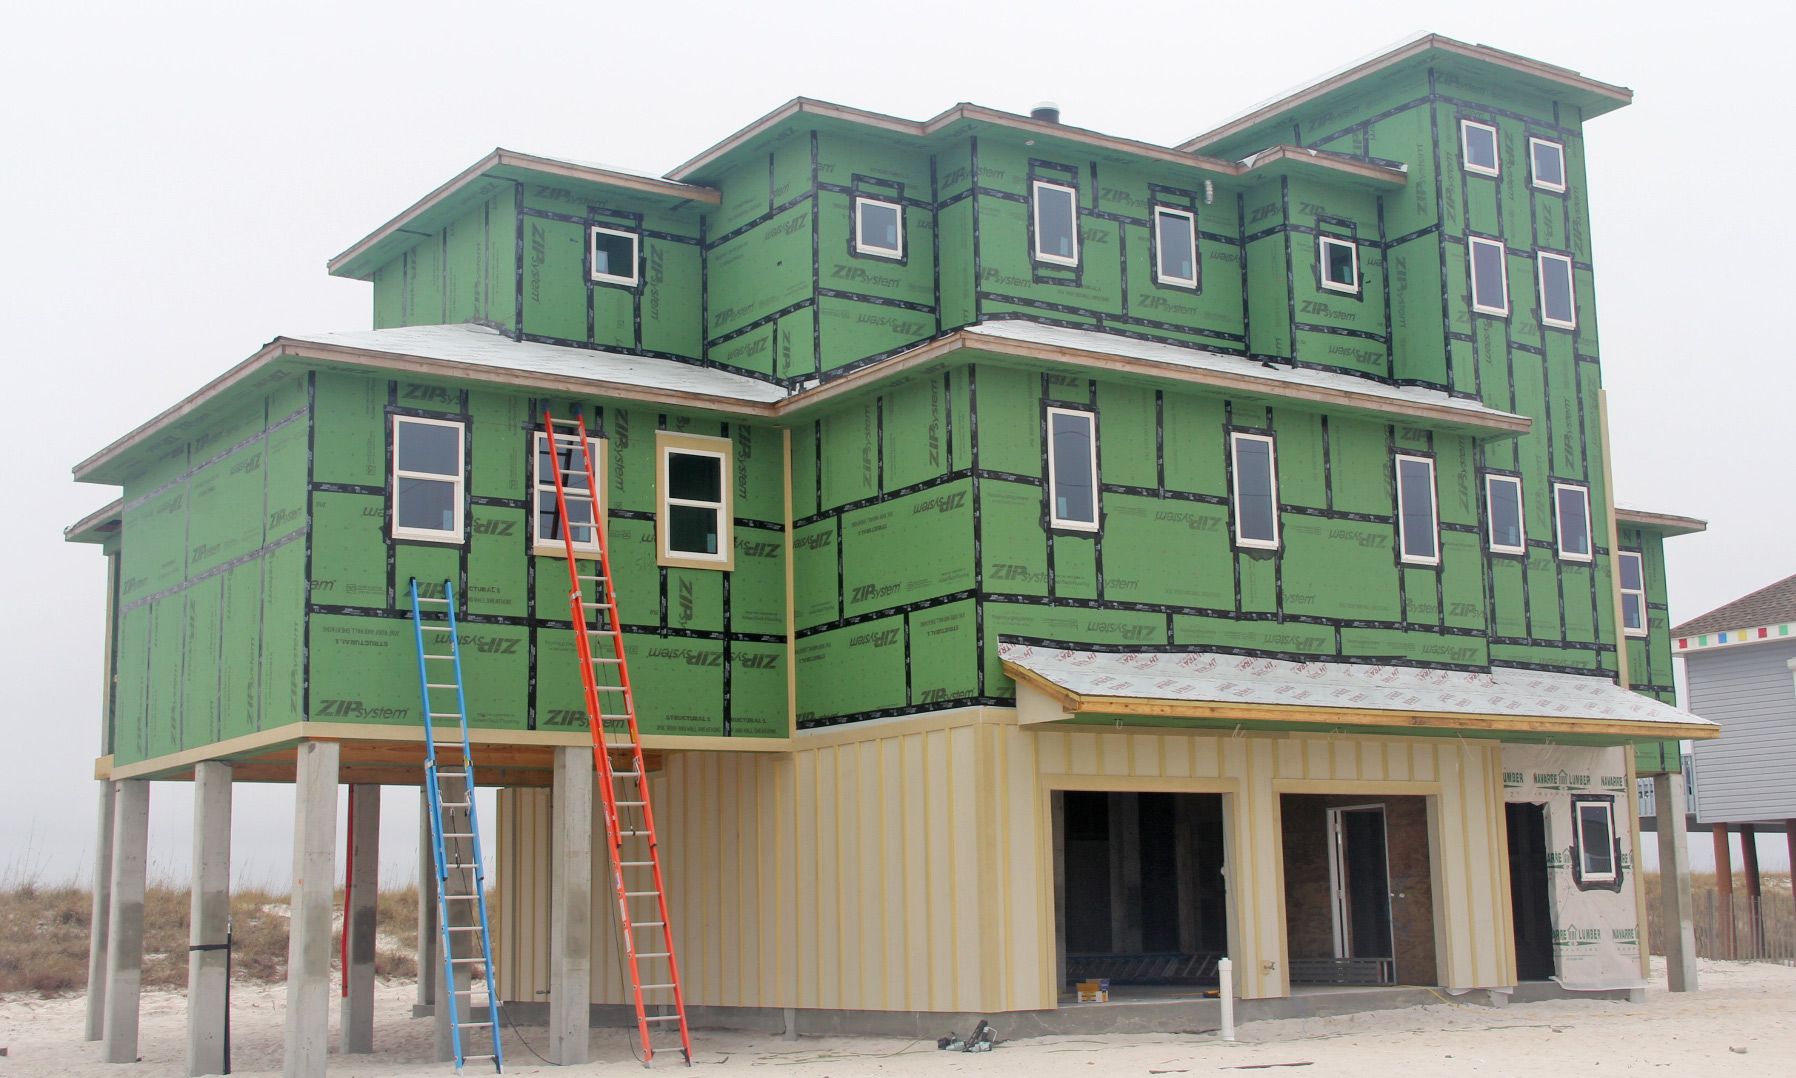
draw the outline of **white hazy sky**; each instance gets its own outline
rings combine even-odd
[[[1297,2],[1278,4],[1031,3],[657,3],[119,3],[10,5],[0,24],[0,194],[10,211],[0,275],[0,312],[11,327],[0,355],[19,392],[0,431],[6,493],[26,513],[0,532],[11,615],[0,620],[1,877],[86,878],[91,854],[103,604],[103,561],[93,548],[64,545],[60,528],[112,498],[113,490],[73,484],[68,467],[283,332],[367,328],[370,286],[326,277],[323,262],[495,146],[600,161],[657,175],[798,94],[920,119],[963,99],[1017,112],[1053,98],[1071,124],[1172,145],[1294,85],[1424,30],[1493,45],[1635,88],[1636,103],[1589,126],[1589,183],[1618,498],[1625,505],[1707,518],[1710,532],[1669,543],[1672,619],[1682,621],[1796,570],[1792,480],[1768,464],[1789,438],[1794,375],[1762,318],[1786,304],[1790,226],[1775,194],[1796,163],[1769,104],[1786,96],[1791,10],[1783,3],[1585,3]],[[285,885],[290,857],[290,787],[239,788],[234,856],[240,880]],[[166,876],[187,871],[190,790],[162,783],[152,793],[152,866]],[[409,879],[415,861],[413,796],[388,791],[383,876]]]

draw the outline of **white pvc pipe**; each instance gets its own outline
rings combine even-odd
[[[1219,979],[1219,997],[1221,1008],[1221,1039],[1230,1043],[1236,1040],[1234,1023],[1232,961],[1224,956],[1218,963]]]

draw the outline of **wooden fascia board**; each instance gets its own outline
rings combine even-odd
[[[1618,523],[1632,525],[1670,536],[1700,533],[1707,530],[1708,522],[1698,518],[1628,509],[1616,507],[1615,518]]]
[[[122,509],[123,499],[115,499],[103,507],[88,514],[64,529],[64,541],[76,543],[98,544],[104,542],[105,536],[99,534],[109,522],[113,523],[115,531]]]

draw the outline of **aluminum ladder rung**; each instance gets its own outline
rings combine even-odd
[[[633,929],[653,927],[665,927],[665,922],[661,921],[650,921],[646,922],[632,922],[631,926]]]
[[[635,955],[639,960],[644,959],[660,959],[669,957],[668,952],[639,952]]]

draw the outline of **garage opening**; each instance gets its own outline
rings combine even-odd
[[[1062,959],[1063,989],[1082,980],[1108,979],[1114,989],[1120,986],[1214,985],[1217,981],[1217,961],[1227,952],[1227,913],[1224,874],[1223,796],[1214,794],[1128,793],[1065,791],[1054,793],[1056,829],[1056,924]]]

